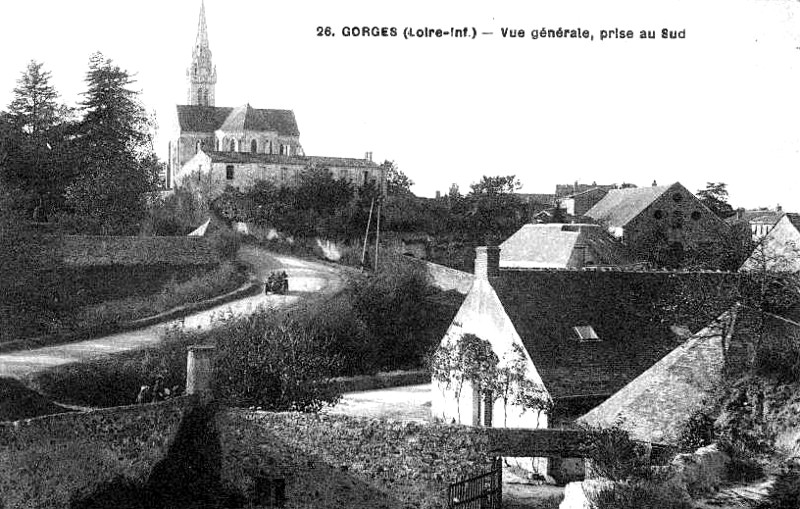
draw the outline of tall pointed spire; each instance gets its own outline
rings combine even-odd
[[[198,22],[198,27],[195,45],[192,52],[192,63],[187,72],[187,77],[189,82],[188,97],[188,103],[191,105],[214,106],[216,77],[216,69],[212,62],[212,54],[209,48],[204,1],[202,0]]]
[[[195,46],[197,47],[208,48],[209,44],[208,43],[207,28],[205,14],[204,0],[201,0],[201,6],[199,18],[198,23],[198,28],[196,42]]]

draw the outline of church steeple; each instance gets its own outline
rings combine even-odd
[[[209,47],[204,4],[201,0],[201,4],[196,41],[193,49],[191,66],[187,70],[187,76],[189,84],[188,95],[188,104],[193,105],[214,106],[215,86],[217,80],[216,69],[212,62],[212,54]]]

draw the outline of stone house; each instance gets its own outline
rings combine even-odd
[[[767,270],[778,272],[800,272],[800,214],[786,213],[781,217],[761,240],[749,258],[742,264],[741,271]]]
[[[245,190],[259,180],[268,180],[280,186],[293,186],[297,184],[301,173],[307,168],[313,167],[325,169],[331,173],[334,178],[347,180],[357,187],[371,182],[385,193],[386,180],[385,169],[368,159],[360,159],[310,156],[284,156],[273,154],[205,151],[201,149],[185,164],[175,178],[176,185],[186,185],[188,179],[196,179],[217,193],[221,193],[225,187],[230,186]]]
[[[624,241],[632,256],[638,259],[644,257],[680,259],[686,250],[707,251],[729,234],[729,226],[711,211],[680,183],[676,182],[669,186],[656,186],[637,188],[613,189],[585,214],[585,218],[606,226],[612,234]]]
[[[624,265],[628,263],[625,247],[601,226],[592,224],[571,224],[552,223],[548,224],[526,224],[500,245],[500,268],[581,268],[587,266],[607,266]]]

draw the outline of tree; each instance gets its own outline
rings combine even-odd
[[[513,193],[521,188],[521,184],[515,175],[489,177],[484,175],[479,182],[470,185],[471,190],[470,194],[475,195],[486,195],[490,196],[495,195],[509,194]]]
[[[398,168],[394,161],[387,160],[381,165],[386,172],[387,188],[387,194],[391,196],[404,194],[405,195],[411,194],[410,188],[414,185],[414,182]]]
[[[697,192],[697,196],[704,205],[723,220],[736,214],[732,206],[728,202],[728,192],[726,188],[727,184],[720,182],[708,182],[706,188]]]
[[[28,212],[35,211],[35,219],[41,219],[58,209],[62,208],[63,192],[73,176],[66,151],[68,137],[70,110],[57,102],[58,94],[50,83],[51,73],[43,70],[43,64],[31,60],[17,83],[7,117],[8,132],[4,134],[7,158],[2,177],[6,182],[28,197],[27,203],[22,206]]]
[[[81,124],[78,142],[80,153],[78,178],[67,190],[67,201],[77,217],[84,231],[107,234],[134,234],[146,214],[149,195],[158,189],[158,180],[162,167],[152,150],[152,119],[147,115],[138,98],[138,93],[128,87],[135,82],[130,74],[96,52],[91,58],[86,80],[88,87],[82,107],[86,114]]]

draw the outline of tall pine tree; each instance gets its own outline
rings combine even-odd
[[[70,110],[58,102],[58,93],[50,83],[51,73],[43,69],[43,64],[32,60],[18,81],[6,118],[9,130],[5,139],[6,156],[3,166],[3,179],[6,185],[16,190],[18,205],[29,213],[34,213],[34,219],[42,219],[63,206],[62,194],[71,176],[68,170],[70,166],[65,160],[65,148]]]
[[[72,207],[81,230],[87,233],[112,234],[135,234],[146,213],[149,198],[157,188],[159,164],[152,147],[151,122],[139,100],[139,93],[129,88],[134,82],[130,74],[99,53],[91,56],[87,80],[88,88],[81,108],[86,112],[79,131],[79,177],[67,192],[67,203]]]

